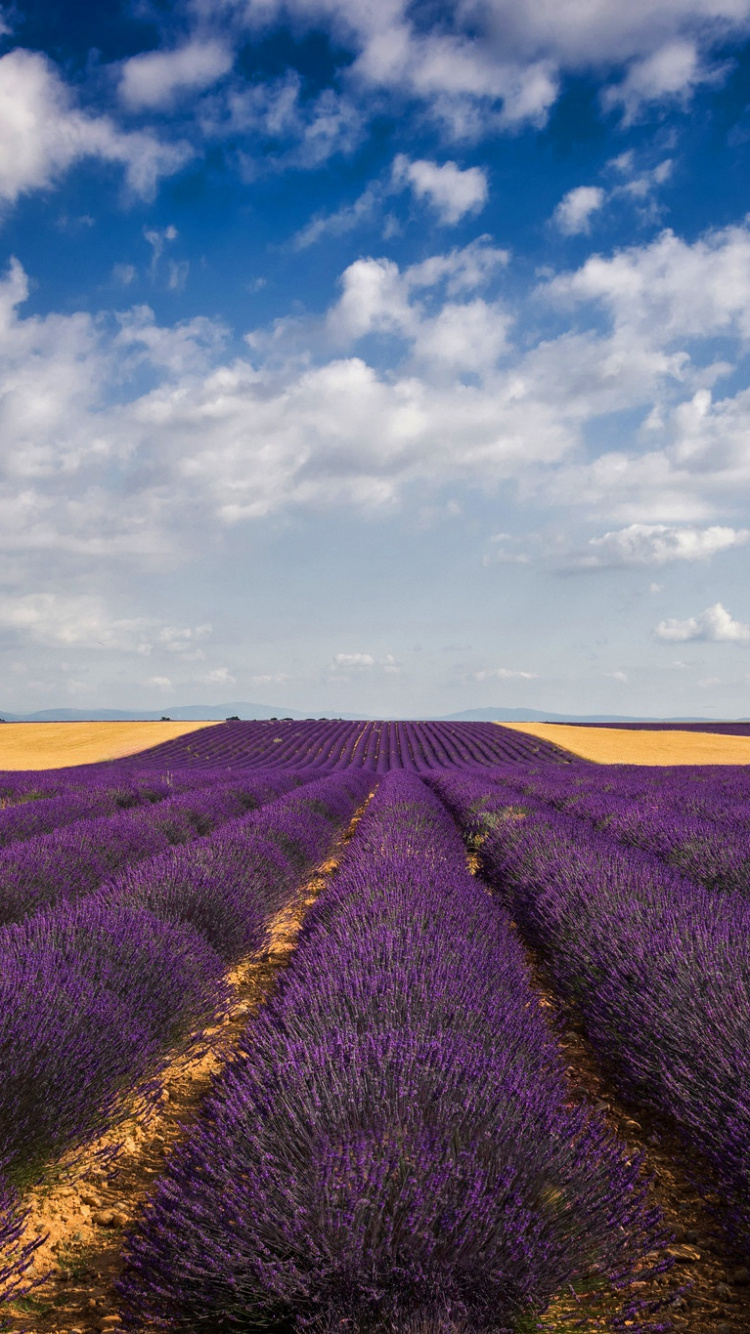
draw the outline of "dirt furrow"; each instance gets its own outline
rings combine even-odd
[[[231,999],[216,1022],[202,1031],[200,1040],[167,1060],[149,1094],[134,1101],[115,1129],[55,1165],[24,1199],[29,1211],[27,1234],[45,1237],[35,1256],[33,1271],[41,1280],[32,1295],[2,1312],[9,1334],[89,1334],[118,1329],[117,1301],[113,1285],[119,1274],[122,1229],[134,1218],[176,1143],[187,1133],[214,1076],[237,1053],[250,1016],[268,1000],[295,947],[307,911],[334,874],[369,800],[368,796],[336,844],[331,855],[299,889],[292,900],[271,921],[267,947],[239,963],[227,975]]]

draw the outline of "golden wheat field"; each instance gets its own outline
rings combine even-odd
[[[0,727],[0,770],[42,770],[66,767],[115,759],[131,755],[198,729],[216,725],[212,722],[188,722],[126,721],[122,722],[84,722],[6,723]]]
[[[655,766],[663,765],[750,764],[750,737],[681,731],[632,731],[616,728],[588,727],[571,724],[531,723],[504,723],[510,728],[556,744],[582,758],[602,764],[631,764]]]

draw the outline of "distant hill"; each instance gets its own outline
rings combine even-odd
[[[350,713],[331,712],[324,715],[320,713],[306,713],[280,706],[276,707],[246,702],[232,702],[219,705],[168,706],[161,710],[72,709],[68,708],[49,709],[27,714],[16,714],[0,710],[0,717],[8,722],[121,721],[158,720],[165,716],[174,721],[190,721],[223,720],[234,715],[243,720],[267,720],[273,718],[291,718],[296,720],[313,717],[360,719],[361,715]]]
[[[158,720],[166,716],[174,722],[219,720],[236,715],[242,720],[263,720],[289,718],[296,720],[323,717],[359,721],[370,721],[366,715],[334,710],[324,713],[312,710],[307,713],[288,708],[245,702],[232,702],[218,705],[194,705],[167,707],[163,710],[74,709],[69,708],[49,709],[26,714],[17,714],[0,711],[0,719],[11,722],[120,721]],[[674,723],[708,723],[716,720],[698,717],[655,718],[642,715],[619,715],[609,714],[587,715],[562,714],[531,709],[518,709],[485,707],[465,710],[447,715],[432,716],[432,721],[499,722],[619,723],[669,722]]]
[[[686,717],[658,718],[641,715],[617,715],[609,714],[587,715],[561,714],[531,709],[480,708],[467,710],[445,716],[436,720],[444,721],[528,722],[591,723],[677,722],[708,723],[716,720],[697,716]]]

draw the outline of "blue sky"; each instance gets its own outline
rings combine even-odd
[[[150,707],[244,699],[293,708],[408,716],[497,704],[576,712],[750,715],[750,186],[750,0],[469,0],[458,4],[315,0],[90,5],[33,0],[3,9],[0,61],[0,659],[2,708]]]

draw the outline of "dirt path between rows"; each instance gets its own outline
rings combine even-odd
[[[202,1031],[200,1042],[168,1059],[150,1097],[133,1103],[125,1119],[90,1145],[60,1162],[23,1201],[30,1211],[26,1235],[46,1237],[35,1256],[32,1272],[42,1279],[31,1296],[5,1308],[2,1313],[9,1334],[95,1334],[120,1328],[114,1284],[121,1271],[121,1231],[137,1214],[175,1145],[187,1134],[215,1074],[239,1051],[249,1018],[268,1000],[290,959],[308,909],[330,881],[373,793],[369,795],[336,843],[331,854],[272,920],[267,947],[238,964],[227,975],[232,997],[216,1023]]]

